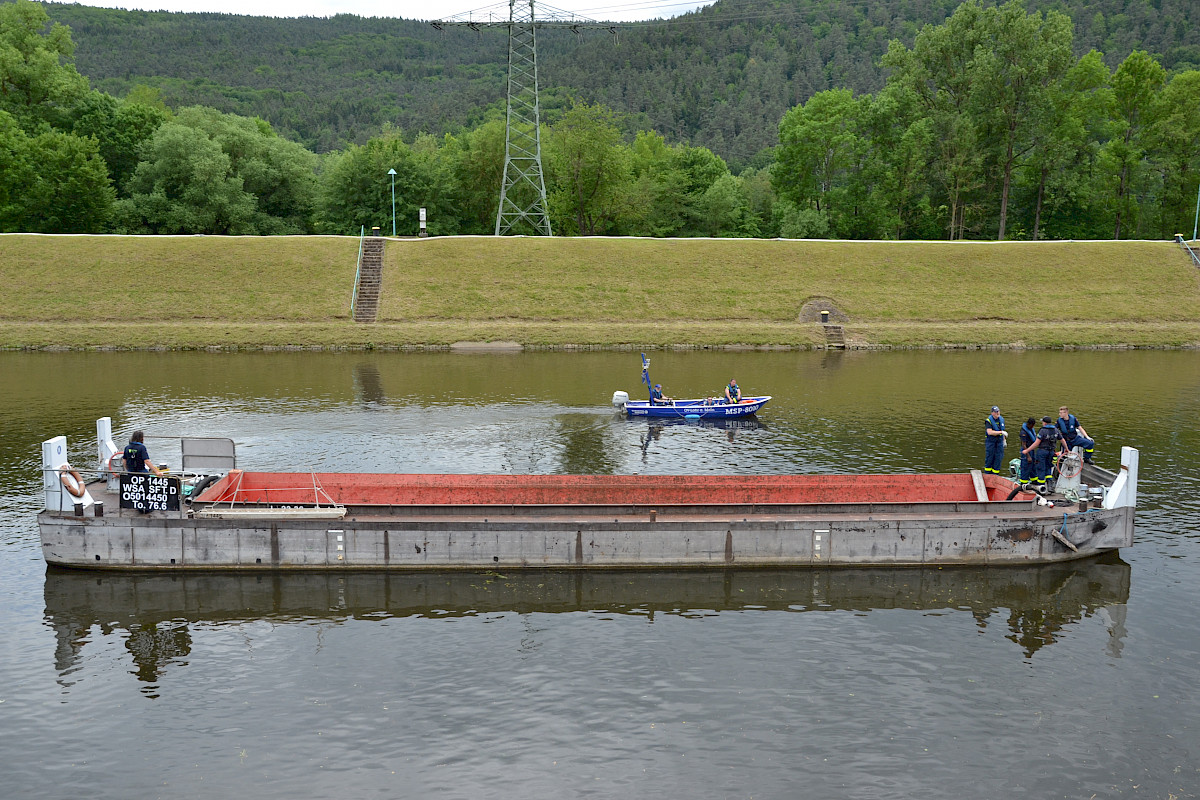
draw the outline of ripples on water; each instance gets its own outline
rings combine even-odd
[[[605,405],[613,389],[637,389],[637,354],[419,355],[3,354],[9,380],[0,389],[0,555],[0,713],[6,793],[13,797],[478,796],[946,798],[1197,796],[1200,657],[1196,628],[1197,396],[1200,360],[1192,353],[665,354],[653,355],[654,375],[674,395],[711,393],[733,373],[747,390],[777,395],[757,425],[654,424],[617,418]],[[1142,447],[1143,491],[1135,546],[1118,557],[1038,570],[925,570],[425,576],[124,576],[45,572],[29,508],[39,503],[38,442],[58,432],[69,436],[73,461],[88,463],[97,415],[111,414],[117,432],[232,436],[243,466],[267,470],[484,472],[751,473],[963,470],[980,465],[985,408],[1000,403],[1014,431],[1027,413],[1054,413],[1066,375],[1091,379],[1069,398],[1111,466],[1119,442]],[[168,440],[149,440],[154,457],[177,463]]]

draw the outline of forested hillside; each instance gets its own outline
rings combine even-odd
[[[596,40],[548,45],[546,55],[596,88],[550,89],[543,94],[542,156],[551,228],[558,235],[884,239],[1025,239],[1166,238],[1193,229],[1200,170],[1200,70],[1135,48],[1112,67],[1098,49],[1078,54],[1073,19],[1057,10],[1029,12],[1022,1],[965,0],[940,24],[922,26],[909,43],[893,38],[877,62],[883,77],[851,58],[812,56],[824,69],[862,67],[847,83],[881,81],[872,92],[845,85],[811,91],[801,59],[785,58],[783,43],[813,32],[826,44],[840,27],[776,23],[773,37],[752,30],[763,14],[711,24],[649,27],[620,53],[630,56],[607,87],[587,69],[592,56],[612,66],[613,43]],[[349,32],[361,19],[272,21],[284,30],[315,32],[262,48],[290,59],[256,58],[256,20],[207,26],[202,15],[130,14],[77,10],[113,28],[130,27],[108,58],[126,57],[128,74],[95,82],[81,67],[72,27],[51,22],[43,5],[27,0],[0,3],[0,232],[113,232],[143,234],[271,235],[322,232],[353,234],[374,225],[413,235],[420,209],[427,210],[430,235],[494,232],[505,150],[505,127],[495,65],[464,48],[452,72],[469,78],[460,92],[444,69],[446,44],[432,28],[410,27],[424,39],[348,33],[321,40],[323,26]],[[134,74],[134,67],[159,49],[140,47],[136,32],[160,25],[179,40],[179,52],[163,47],[190,77],[151,80]],[[232,61],[280,85],[241,95],[202,75]],[[352,71],[367,44],[388,71]],[[327,149],[308,148],[296,137],[311,123]],[[687,53],[717,52],[719,39],[724,57],[688,62]],[[1183,16],[1167,29],[1185,38],[1192,32]],[[184,101],[170,95],[180,87],[204,94]],[[446,34],[487,41],[495,31]],[[177,21],[196,25],[186,37],[170,26]],[[753,72],[760,90],[748,89],[742,77]]]
[[[157,86],[169,107],[200,105],[269,121],[278,132],[318,153],[365,142],[389,123],[408,135],[463,131],[502,109],[507,43],[502,29],[437,31],[424,21],[351,17],[293,19],[117,10],[47,3],[49,17],[70,27],[75,45],[75,65],[95,88],[121,98],[137,85]],[[777,142],[779,121],[786,111],[824,89],[843,88],[858,94],[880,90],[886,77],[880,62],[893,38],[910,47],[922,26],[945,22],[960,0],[719,0],[712,6],[672,20],[621,25],[618,40],[603,32],[578,37],[560,29],[539,32],[539,71],[546,122],[553,123],[572,98],[605,105],[622,115],[623,131],[654,130],[672,141],[707,147],[728,161],[735,171],[770,162],[761,152]],[[1029,1],[1029,10],[1055,8],[1072,17],[1075,57],[1097,48],[1113,70],[1135,49],[1147,50],[1169,73],[1200,67],[1200,4],[1192,0],[1063,0],[1051,4]]]

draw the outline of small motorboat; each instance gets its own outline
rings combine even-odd
[[[733,404],[714,398],[677,400],[661,404],[652,404],[648,401],[633,401],[620,397],[626,393],[619,392],[614,395],[613,403],[622,409],[629,417],[640,417],[711,420],[716,419],[726,419],[754,415],[770,400],[772,396],[760,396],[745,398],[739,403]]]
[[[611,403],[630,417],[670,418],[677,419],[727,419],[754,415],[770,400],[771,396],[744,397],[739,403],[730,403],[723,397],[677,400],[653,402],[649,400],[631,400],[625,391],[616,391]],[[648,372],[650,360],[642,353],[642,380],[650,391],[652,386]]]

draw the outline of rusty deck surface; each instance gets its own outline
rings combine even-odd
[[[698,475],[486,475],[254,472],[235,470],[200,494],[198,503],[281,504],[337,503],[348,506],[650,506],[784,506],[937,503],[975,503],[982,499],[972,474],[828,475],[777,475],[753,476]],[[1004,501],[1015,485],[999,476],[984,475],[981,482],[988,501]]]
[[[835,517],[901,521],[936,518],[990,518],[1015,514],[1025,518],[1056,518],[1075,506],[1051,495],[1054,506],[1039,505],[1033,492],[1022,492],[1007,501],[1014,485],[1008,479],[985,475],[988,501],[976,501],[970,475],[858,476],[766,476],[753,478],[722,476],[661,476],[645,482],[638,476],[519,476],[332,474],[316,476],[322,481],[321,504],[339,503],[347,507],[347,518],[364,522],[393,520],[455,522],[501,521],[535,517],[543,523],[566,523],[596,520],[644,523],[650,516],[664,522],[709,522],[743,518],[763,522],[822,520]],[[277,473],[247,473],[238,493],[224,480],[203,492],[195,507],[228,502],[240,507],[315,503],[312,487],[296,487],[297,480],[312,480],[309,474]],[[89,484],[90,495],[103,504],[105,516],[138,519],[177,517],[181,512],[142,513],[119,507],[119,495],[108,491],[103,481]],[[933,500],[912,499],[913,487],[920,485]],[[698,488],[694,479],[699,477],[706,486]]]

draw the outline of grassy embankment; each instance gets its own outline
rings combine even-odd
[[[0,347],[134,348],[391,347],[448,345],[459,342],[515,342],[529,346],[819,346],[825,341],[819,324],[797,321],[803,305],[814,298],[829,298],[849,319],[844,328],[851,344],[871,346],[1194,346],[1200,343],[1200,273],[1175,243],[1139,242],[1028,243],[844,242],[464,238],[388,241],[378,324],[353,324],[349,307],[357,257],[358,238],[89,237],[0,235]]]

